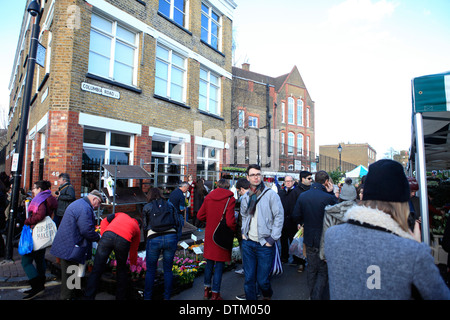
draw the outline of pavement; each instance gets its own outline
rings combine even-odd
[[[13,247],[13,255],[12,260],[8,260],[4,258],[5,257],[0,258],[0,290],[2,287],[15,286],[22,286],[28,284],[28,279],[21,264],[21,256],[18,252],[17,247]],[[56,258],[53,256],[46,249],[46,260],[48,269],[49,269],[49,264],[53,264],[56,263]],[[46,276],[47,280],[54,279],[55,275],[51,274],[48,270]]]
[[[22,292],[29,288],[28,279],[21,265],[21,257],[18,252],[17,247],[13,247],[13,260],[7,260],[4,258],[0,258],[0,300],[21,300],[23,295]],[[285,264],[283,266],[283,274],[272,277],[272,284],[274,292],[273,300],[307,300],[308,296],[305,273],[298,273],[296,266]],[[46,249],[46,255],[47,271],[46,294],[40,297],[36,300],[58,300],[60,288],[60,268],[54,256],[49,253],[50,249]],[[244,294],[244,276],[236,273],[234,268],[223,274],[222,285],[222,297],[227,300],[235,300],[236,296]],[[203,300],[203,274],[194,279],[192,287],[183,290],[179,293],[172,296],[172,300]],[[114,295],[106,292],[101,292],[96,296],[96,300],[115,300]],[[202,232],[194,232],[200,240],[203,238]],[[190,245],[193,239],[183,239]],[[237,269],[241,268],[238,264]]]

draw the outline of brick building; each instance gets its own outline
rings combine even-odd
[[[341,155],[341,161],[342,171],[349,171],[360,165],[362,165],[367,168],[371,164],[375,162],[377,153],[368,143],[350,144],[340,143],[342,148]],[[319,169],[330,171],[336,170],[339,166],[338,162],[339,160],[338,144],[334,145],[323,145],[319,146],[319,158],[321,159],[319,162]],[[331,165],[327,166],[327,161]],[[326,157],[329,160],[325,160]]]
[[[41,13],[39,42],[46,48],[45,67],[36,65],[30,109],[22,185],[27,190],[37,179],[47,179],[55,185],[60,172],[69,172],[78,197],[98,186],[99,178],[98,169],[102,163],[137,165],[156,162],[175,165],[179,174],[203,175],[205,169],[219,170],[227,158],[226,131],[231,125],[232,50],[232,17],[236,5],[233,0],[57,0],[41,0]],[[25,11],[15,58],[10,87],[10,102],[6,172],[10,169],[18,134],[31,32],[34,19]],[[157,169],[167,173],[167,165]],[[161,176],[162,182],[167,184],[167,176]]]
[[[301,170],[315,170],[316,159],[315,154],[314,102],[311,98],[304,82],[296,66],[287,74],[276,77],[272,77],[250,71],[250,64],[243,64],[241,68],[233,67],[232,111],[231,124],[233,128],[241,130],[242,135],[236,135],[235,143],[237,151],[232,162],[239,165],[243,163],[238,159],[245,159],[247,164],[251,162],[259,162],[263,168],[269,167],[273,171],[297,172]],[[255,157],[259,155],[259,159]]]

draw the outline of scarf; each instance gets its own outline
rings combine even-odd
[[[35,196],[30,203],[29,207],[28,208],[28,213],[36,213],[40,204],[44,202],[48,198],[51,196],[51,190],[44,190],[46,191],[42,191]]]
[[[253,216],[256,210],[256,203],[258,198],[261,194],[265,187],[263,183],[262,181],[257,187],[254,191],[251,187],[249,191],[249,196],[248,213]]]

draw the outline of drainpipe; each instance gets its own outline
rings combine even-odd
[[[271,156],[271,133],[270,124],[272,116],[270,113],[270,87],[268,83],[266,85],[266,125],[268,129],[268,133],[267,150],[267,154],[269,160]]]

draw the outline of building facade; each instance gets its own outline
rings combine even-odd
[[[339,155],[338,146],[342,146],[341,157],[341,163],[342,171],[349,171],[360,165],[362,165],[367,168],[371,164],[375,162],[377,153],[368,143],[350,144],[341,143],[334,145],[323,145],[319,146],[319,166],[322,170],[331,171],[336,170],[339,166]]]
[[[35,180],[44,179],[56,184],[60,172],[68,172],[78,195],[83,195],[94,188],[99,188],[100,178],[99,168],[101,164],[150,165],[149,171],[161,171],[161,185],[167,184],[168,167],[175,167],[178,174],[208,175],[205,170],[219,170],[228,157],[226,133],[231,127],[232,47],[232,18],[236,5],[233,0],[87,0],[41,0],[41,13],[39,42],[45,47],[45,63],[43,67],[36,65],[28,124],[25,162],[23,168],[22,185],[27,191]],[[33,18],[25,11],[10,84],[10,101],[6,171],[10,169],[18,134],[26,71]],[[156,161],[165,165],[155,167]]]
[[[238,165],[258,162],[267,171],[298,172],[302,170],[316,171],[316,160],[315,153],[314,102],[311,98],[300,74],[295,65],[290,73],[277,77],[272,77],[250,71],[250,64],[243,64],[241,68],[233,67],[232,115],[231,119],[232,127],[240,133],[235,136],[236,153],[230,162]]]

